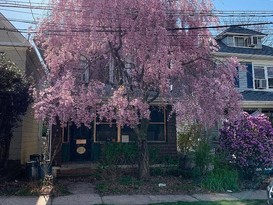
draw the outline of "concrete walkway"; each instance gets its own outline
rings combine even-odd
[[[250,190],[237,193],[230,193],[208,194],[179,195],[129,195],[107,196],[101,196],[97,194],[75,194],[53,198],[49,198],[48,196],[32,197],[0,197],[0,205],[80,205],[103,204],[111,204],[126,205],[124,204],[132,205],[149,204],[153,204],[165,202],[172,202],[183,201],[187,202],[202,201],[210,201],[229,200],[227,201],[250,199],[257,199],[266,200],[267,198],[265,190]]]

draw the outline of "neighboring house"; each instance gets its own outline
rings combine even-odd
[[[272,121],[273,117],[273,48],[262,44],[263,38],[267,35],[260,32],[240,27],[230,27],[216,37],[216,39],[220,47],[219,51],[216,54],[217,57],[229,57],[234,56],[238,58],[241,64],[245,65],[245,69],[242,68],[238,69],[238,77],[236,80],[236,84],[243,97],[242,104],[242,108],[250,113],[253,113],[257,111],[266,114]]]
[[[16,29],[0,12],[0,52],[5,53],[8,58],[16,64],[27,76],[31,76],[34,80],[37,86],[38,82],[44,75],[40,61],[35,51],[31,46],[27,39],[20,33]],[[21,164],[25,164],[29,159],[30,154],[39,154],[41,149],[40,138],[40,134],[41,128],[38,122],[34,118],[33,111],[30,105],[22,121],[18,127],[14,129],[13,136],[11,143],[9,155],[9,160],[13,160],[20,161]]]

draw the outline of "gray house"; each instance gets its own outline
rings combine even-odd
[[[267,115],[273,123],[273,48],[262,44],[263,38],[267,35],[260,32],[240,27],[230,27],[216,37],[216,39],[220,48],[216,55],[217,58],[236,56],[242,64],[245,65],[245,69],[242,68],[238,69],[238,77],[236,80],[236,84],[243,97],[242,104],[242,108],[250,113],[257,111],[261,112]]]

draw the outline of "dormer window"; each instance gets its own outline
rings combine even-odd
[[[246,47],[247,43],[246,42],[247,38],[243,37],[234,37],[234,43],[236,47]]]
[[[261,38],[256,36],[234,36],[234,46],[237,47],[261,47]]]

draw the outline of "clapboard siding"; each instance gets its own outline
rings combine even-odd
[[[21,159],[21,163],[25,163],[29,160],[29,156],[32,154],[41,154],[41,149],[40,132],[39,123],[35,120],[32,108],[30,106],[25,116],[24,117],[22,127],[22,138]]]

